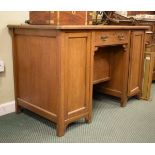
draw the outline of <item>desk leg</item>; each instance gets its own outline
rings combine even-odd
[[[125,107],[127,104],[127,96],[125,96],[121,98],[121,102],[120,105],[121,107]]]
[[[87,123],[91,123],[92,122],[92,118],[91,114],[87,115],[85,118],[85,122]]]
[[[57,124],[57,129],[56,133],[57,131],[57,136],[60,137],[64,136],[65,130],[65,125],[63,124]]]
[[[17,114],[21,113],[22,109],[22,107],[17,104],[17,101],[15,105],[17,106],[15,106],[16,110],[16,114]]]
[[[137,94],[136,97],[139,101],[140,100],[142,96],[141,93],[141,92]]]

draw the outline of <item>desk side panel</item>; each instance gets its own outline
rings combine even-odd
[[[48,36],[44,35],[44,32],[41,33],[41,35],[35,31],[32,30],[28,31],[27,29],[25,33],[23,29],[23,32],[21,31],[15,35],[15,42],[16,62],[16,71],[17,75],[16,79],[17,87],[17,100],[20,105],[46,117],[52,120],[56,120],[56,115],[57,115],[56,111],[57,101],[57,76],[58,76],[56,71],[57,61],[57,57],[56,53],[57,51],[56,36],[54,35]]]

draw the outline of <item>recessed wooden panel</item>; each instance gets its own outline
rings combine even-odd
[[[88,101],[87,96],[88,98],[89,88],[89,77],[88,72],[89,74],[89,70],[88,65],[89,67],[88,61],[90,61],[90,57],[87,57],[90,55],[89,46],[89,39],[87,35],[86,36],[81,34],[81,35],[77,33],[73,34],[68,34],[67,41],[68,49],[67,47],[66,54],[66,71],[67,69],[66,76],[66,80],[67,93],[64,94],[66,94],[67,106],[67,114],[71,116],[84,110],[86,110]]]
[[[109,49],[105,48],[99,48],[99,50],[95,52],[94,57],[94,65],[93,69],[94,69],[93,79],[93,83],[95,84],[106,81],[110,79],[110,62],[111,64],[110,60],[111,56],[110,58],[110,54],[107,50]]]
[[[122,94],[123,85],[125,70],[124,72],[125,62],[126,59],[125,58],[126,53],[124,52],[123,48],[119,46],[117,46],[109,48],[109,52],[111,53],[110,58],[111,56],[111,69],[110,73],[111,71],[110,81],[103,83],[102,89],[105,93],[116,96],[120,97]]]
[[[130,67],[129,72],[128,89],[128,95],[130,95],[130,96],[135,94],[141,90],[142,80],[141,82],[142,74],[142,59],[144,51],[143,46],[144,42],[143,38],[144,36],[143,32],[137,31],[133,32],[132,33],[131,49],[130,51],[130,65],[129,63]]]
[[[16,45],[17,59],[16,57],[17,63],[17,74],[18,98],[22,99],[24,101],[43,109],[55,114],[56,114],[57,96],[57,85],[56,64],[56,38],[45,37],[17,35],[15,38]]]

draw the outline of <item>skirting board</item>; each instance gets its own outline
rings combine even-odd
[[[11,101],[11,102],[4,103],[0,105],[0,116],[5,115],[10,113],[15,112],[15,101]]]

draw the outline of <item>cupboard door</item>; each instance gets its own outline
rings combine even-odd
[[[65,91],[66,89],[65,96],[65,107],[66,117],[69,118],[84,114],[84,113],[88,112],[88,107],[90,92],[90,85],[91,87],[90,78],[90,60],[91,56],[90,45],[90,34],[88,33],[68,33],[67,32],[65,42],[66,40],[65,60]]]
[[[128,96],[132,96],[138,93],[140,93],[142,84],[142,76],[143,66],[144,44],[144,32],[142,31],[133,31],[131,37],[131,44],[130,55],[129,66],[129,70],[128,87]]]

